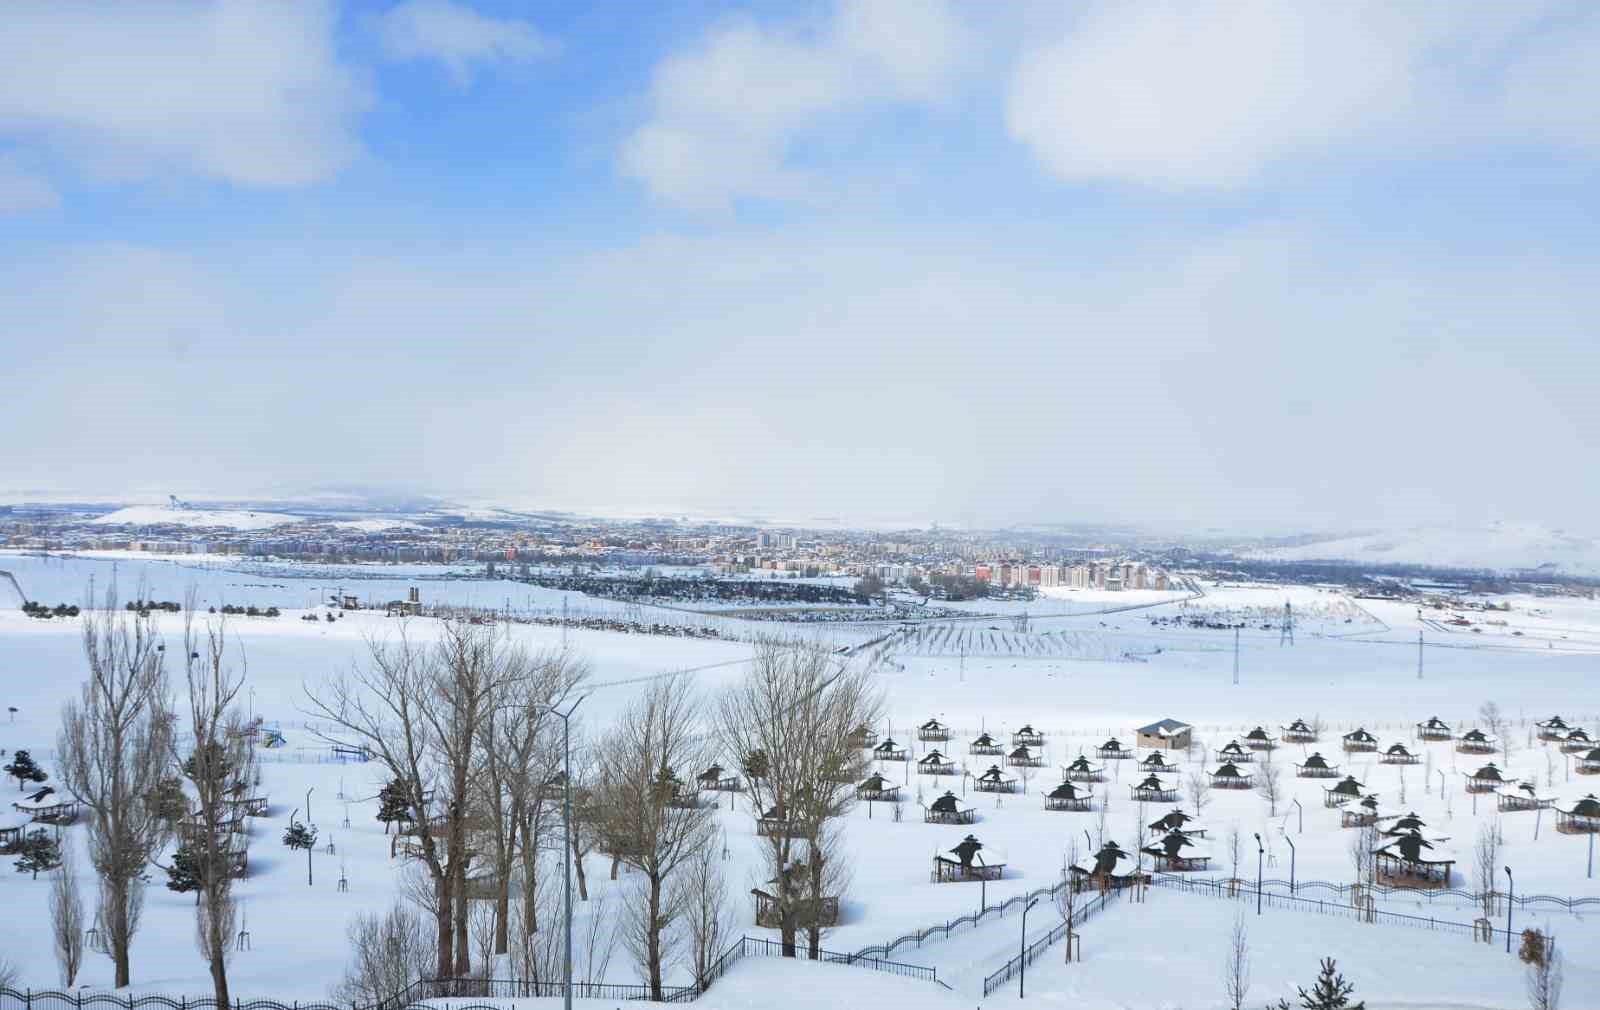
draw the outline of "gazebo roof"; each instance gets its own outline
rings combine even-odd
[[[1167,768],[1176,767],[1174,763],[1169,763],[1163,756],[1162,752],[1158,751],[1154,751],[1139,762],[1142,767]]]
[[[956,813],[959,809],[959,803],[957,798],[951,791],[946,791],[943,795],[935,799],[931,805],[930,809],[938,813]]]
[[[1310,732],[1311,728],[1303,719],[1297,718],[1281,728],[1299,732]]]
[[[1302,762],[1302,767],[1315,768],[1329,768],[1327,760],[1318,752],[1314,752]]]
[[[1090,763],[1085,755],[1081,754],[1067,767],[1073,770],[1089,770],[1096,767]]]
[[[1156,774],[1152,774],[1136,785],[1135,788],[1143,790],[1161,790],[1169,788]]]
[[[993,745],[994,739],[990,734],[984,732],[972,741],[975,745],[986,746]]]
[[[1487,743],[1496,739],[1478,728],[1473,728],[1466,731],[1461,735],[1461,739],[1465,741]]]
[[[1498,767],[1491,761],[1469,776],[1474,779],[1490,781],[1503,782],[1507,781],[1504,775]]]
[[[1118,750],[1122,749],[1120,742],[1114,737],[1108,739],[1105,743],[1101,745],[1100,749],[1111,749]]]
[[[888,737],[874,747],[874,751],[890,751],[899,749],[899,745],[890,737]]]
[[[1222,763],[1213,774],[1214,777],[1223,778],[1241,778],[1243,775],[1239,768],[1232,761]]]
[[[1013,759],[1027,759],[1032,757],[1032,753],[1030,749],[1027,745],[1020,745],[1013,750],[1008,756]]]
[[[880,791],[888,785],[890,785],[881,773],[875,773],[860,784],[859,788],[872,791]]]
[[[1327,791],[1354,796],[1360,795],[1363,784],[1351,776],[1346,776],[1345,778],[1333,786],[1329,787]]]
[[[1570,816],[1587,817],[1600,817],[1600,799],[1591,793],[1578,800],[1570,810],[1562,811]]]
[[[1554,715],[1548,719],[1541,722],[1536,722],[1536,726],[1548,729],[1567,729],[1568,725],[1560,715]]]
[[[935,749],[927,752],[923,757],[918,760],[918,764],[938,764],[947,763],[948,760],[939,750]]]
[[[1270,736],[1262,726],[1258,726],[1250,730],[1246,735],[1246,739],[1254,740],[1263,739],[1268,739]]]
[[[1080,791],[1072,782],[1063,782],[1058,785],[1048,794],[1050,798],[1057,799],[1077,799]]]
[[[1398,742],[1391,745],[1386,749],[1385,753],[1392,755],[1399,755],[1410,756],[1410,751],[1401,743]]]
[[[1002,770],[996,765],[991,765],[988,769],[979,776],[979,780],[996,781],[1001,781],[1005,779]]]
[[[1376,738],[1362,727],[1343,735],[1343,739],[1363,742],[1376,741]]]
[[[1435,715],[1430,717],[1420,724],[1423,728],[1448,731],[1450,727]]]
[[[1566,740],[1570,742],[1574,741],[1581,742],[1589,742],[1591,739],[1588,733],[1580,727],[1574,727],[1566,734]]]
[[[919,729],[927,730],[942,729],[947,728],[942,723],[935,718],[929,720],[920,726]]]
[[[1003,865],[1005,861],[1002,854],[991,848],[987,849],[974,835],[969,834],[949,851],[961,865],[995,866]]]
[[[1393,832],[1402,832],[1406,831],[1419,832],[1426,826],[1426,824],[1414,811],[1410,811],[1398,819],[1393,826]]]
[[[1237,739],[1229,741],[1230,742],[1219,749],[1219,753],[1232,754],[1242,754],[1246,749]]]
[[[1408,832],[1379,847],[1376,851],[1398,858],[1405,862],[1420,864],[1425,863],[1436,864],[1454,862],[1446,853],[1434,851],[1433,858],[1429,858],[1424,854],[1424,850],[1434,850],[1434,845],[1416,832]]]
[[[1024,724],[1017,732],[1020,734],[1027,734],[1031,735],[1037,733],[1031,725],[1032,724]]]
[[[1600,762],[1600,747],[1597,747],[1582,756],[1581,760],[1588,762]]]
[[[1180,809],[1173,809],[1157,820],[1148,825],[1151,830],[1165,832],[1169,831],[1182,830],[1184,826],[1195,819]]]
[[[1199,846],[1187,835],[1180,831],[1174,831],[1167,834],[1153,845],[1146,847],[1145,851],[1155,854],[1163,854],[1170,858],[1196,858],[1209,855],[1209,853]],[[1183,852],[1184,848],[1194,850],[1189,852]]]
[[[723,768],[717,764],[713,764],[700,774],[698,778],[702,780],[721,779],[723,772]]]

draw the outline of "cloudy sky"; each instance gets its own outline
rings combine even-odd
[[[1527,519],[1597,531],[1600,318],[1600,6],[1588,3],[955,3],[871,0],[743,6],[420,0],[390,3],[7,3],[0,12],[0,340],[9,431],[0,459],[7,494],[260,494],[345,484],[424,489],[531,502],[975,521],[1106,520],[1322,526]]]

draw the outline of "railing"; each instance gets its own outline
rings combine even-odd
[[[1268,892],[1264,887],[1260,893],[1260,901],[1265,907],[1282,908],[1350,919],[1373,924],[1397,925],[1449,932],[1486,939],[1505,941],[1507,930],[1492,925],[1482,926],[1473,923],[1387,911],[1371,907],[1360,907],[1346,902],[1294,896]],[[1169,874],[1156,874],[1152,881],[1155,886],[1231,900],[1248,901],[1257,897],[1257,890],[1247,881],[1239,881],[1230,889],[1227,882],[1196,880]],[[1513,936],[1520,939],[1520,933],[1513,932]]]
[[[553,980],[544,981],[455,978],[412,982],[397,994],[366,1006],[319,1001],[294,1001],[269,999],[235,1000],[221,1010],[427,1010],[427,999],[499,1000],[565,996],[566,983]],[[73,992],[21,990],[0,986],[0,1010],[219,1010],[213,998],[112,991]],[[786,956],[783,943],[762,938],[741,937],[724,950],[698,982],[685,986],[662,986],[661,1000],[674,1003],[693,1002],[710,989],[737,961],[746,956]],[[819,949],[815,961],[847,965],[941,984],[936,968]],[[573,982],[572,991],[574,998],[633,1002],[653,999],[649,985]],[[454,1006],[450,1010],[505,1010],[504,1005],[482,1003]],[[799,960],[811,960],[807,946],[796,944],[792,955]]]
[[[1450,899],[1481,907],[1484,903],[1482,894],[1461,889],[1395,887],[1379,884],[1374,886],[1360,885],[1363,892],[1386,898],[1395,896],[1432,902],[1441,899]],[[1355,885],[1315,880],[1299,880],[1293,883],[1279,879],[1270,879],[1262,881],[1262,890],[1270,895],[1276,890],[1296,896],[1305,891],[1323,892],[1340,898],[1350,893]],[[1554,905],[1570,911],[1587,906],[1600,906],[1600,896],[1578,897],[1537,894],[1524,895],[1518,894],[1511,899],[1514,906],[1520,909],[1533,905]],[[1188,877],[1195,883],[1226,887],[1228,881],[1215,878]],[[1507,894],[1496,891],[1490,896],[1495,904],[1506,900]]]
[[[1031,965],[1045,950],[1066,936],[1069,928],[1069,920],[1064,919],[1044,935],[1025,947],[1021,953],[984,979],[983,992],[985,997],[1017,976],[1027,965]],[[1074,910],[1070,922],[1071,928],[1076,929],[1097,911],[1103,908],[1107,900],[1120,896],[1123,891],[1119,890],[1101,893],[1097,901],[1091,895],[1084,905]]]
[[[912,943],[919,947],[933,937],[944,939],[952,932],[964,926],[975,926],[991,915],[1002,915],[1018,905],[1037,898],[1054,898],[1067,883],[1064,881],[1050,887],[1040,888],[1028,893],[1014,896],[1003,902],[943,923],[907,933],[887,942],[862,948],[852,956],[856,958],[873,957],[885,957],[903,944]]]

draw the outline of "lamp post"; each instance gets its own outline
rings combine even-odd
[[[1262,892],[1263,870],[1264,850],[1259,833],[1255,833],[1254,837],[1258,844],[1258,879],[1257,886],[1258,908],[1258,916],[1262,915]]]
[[[313,886],[312,850],[312,846],[307,845],[307,862],[308,886]],[[308,826],[314,826],[312,819],[311,808],[311,795],[315,788],[313,787],[307,789],[306,799],[307,821]]]
[[[1514,897],[1514,879],[1510,867],[1505,865],[1504,869],[1508,878],[1508,895],[1506,952],[1510,952],[1511,946],[1512,905]]]
[[[1291,848],[1291,895],[1296,893],[1295,873],[1296,855],[1296,849],[1292,839],[1285,833],[1284,838]]]
[[[565,938],[563,975],[564,985],[564,1009],[571,1010],[572,1004],[572,858],[571,803],[572,788],[570,760],[570,718],[586,696],[578,698],[564,713],[552,706],[539,706],[538,710],[561,719],[563,724],[563,797],[564,928]]]
[[[1293,804],[1297,809],[1297,829],[1298,833],[1303,833],[1303,807],[1297,798],[1292,800]]]
[[[1026,946],[1026,919],[1028,911],[1040,900],[1036,897],[1026,903],[1022,917],[1022,923],[1021,938],[1019,942],[1019,999],[1023,998],[1025,990]]]

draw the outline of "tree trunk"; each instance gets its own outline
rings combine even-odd
[[[579,847],[577,830],[571,833],[572,861],[576,875],[578,888],[581,901],[587,902],[589,900],[587,891],[586,876],[584,871],[583,854]]]
[[[497,856],[497,889],[495,911],[495,927],[494,950],[496,955],[507,955],[509,947],[509,931],[508,926],[510,899],[510,879],[516,845],[518,817],[514,815],[510,818],[509,839]]]
[[[456,898],[453,908],[455,941],[455,975],[463,978],[471,975],[471,955],[468,931],[469,908],[470,904],[466,884],[466,859],[452,859],[452,870],[453,882]]]
[[[452,890],[448,877],[440,876],[435,880],[436,900],[436,976],[441,979],[449,978],[453,973]]]
[[[649,923],[647,929],[647,954],[651,999],[658,1002],[663,999],[662,989],[661,926],[661,880],[653,873],[650,878],[649,903]]]
[[[811,915],[806,927],[809,959],[819,960],[822,925],[821,914],[823,878],[823,869],[818,839],[813,835],[809,849],[809,875],[807,890]]]

